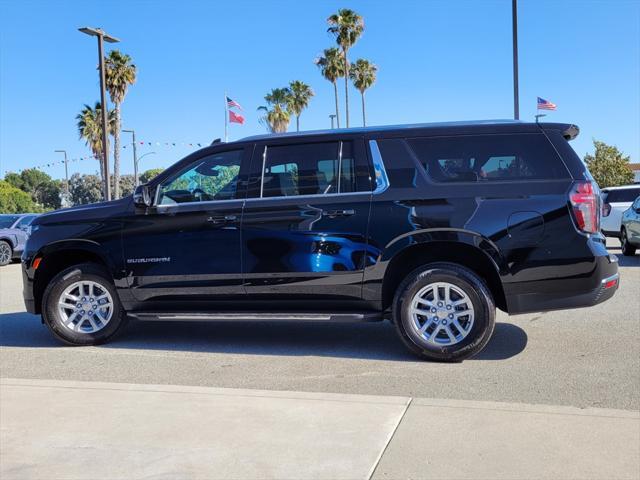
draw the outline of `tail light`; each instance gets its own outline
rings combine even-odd
[[[603,206],[602,212],[602,216],[605,217],[609,216],[609,215],[611,211],[611,205],[608,203],[604,203]]]
[[[575,183],[569,195],[569,199],[571,204],[575,220],[578,228],[585,233],[597,233],[600,229],[600,215],[598,187],[592,182],[586,181]]]

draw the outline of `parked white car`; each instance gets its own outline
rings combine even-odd
[[[640,185],[626,185],[628,186],[612,187],[606,188],[602,190],[602,201],[603,205],[602,210],[601,228],[604,235],[612,237],[620,237],[622,213],[629,208],[637,197],[640,196]]]

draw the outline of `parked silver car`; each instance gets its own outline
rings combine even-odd
[[[15,258],[19,258],[25,245],[27,239],[29,235],[29,229],[31,222],[38,216],[35,214],[0,214],[0,266],[4,266],[8,264]]]
[[[637,197],[629,208],[623,212],[622,216],[620,236],[623,255],[628,256],[634,255],[636,251],[636,248],[640,248],[640,196]]]

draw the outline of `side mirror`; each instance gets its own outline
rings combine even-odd
[[[140,185],[135,188],[133,195],[133,201],[135,206],[142,207],[148,207],[152,206],[153,200],[152,201],[151,189],[146,185]]]

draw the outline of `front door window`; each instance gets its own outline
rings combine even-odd
[[[236,198],[239,171],[243,150],[235,150],[210,155],[202,158],[174,177],[167,180],[160,186],[157,205],[165,205],[222,200],[231,200]]]

